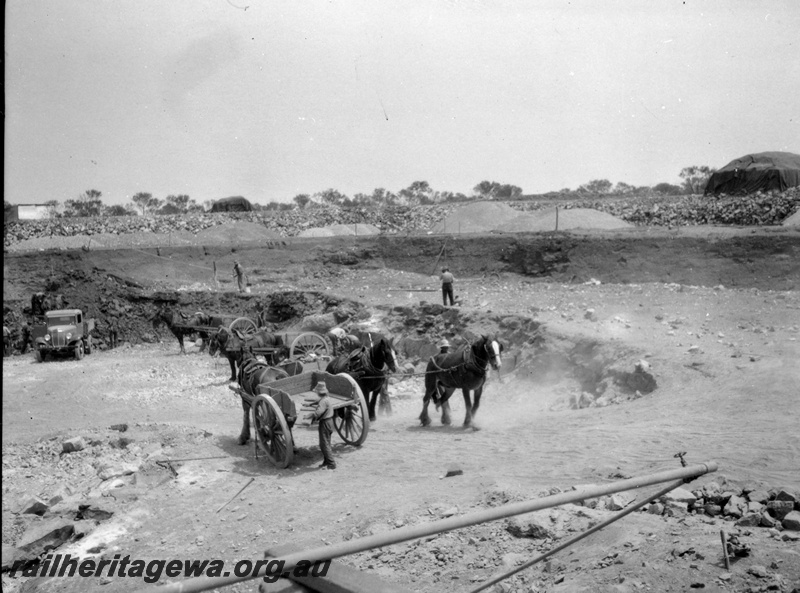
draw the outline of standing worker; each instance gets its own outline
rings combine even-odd
[[[448,297],[450,306],[454,306],[453,286],[454,278],[447,267],[443,267],[440,277],[442,284],[442,292],[443,304],[446,308],[448,304]]]
[[[238,261],[234,261],[233,275],[236,279],[238,284],[238,291],[241,293],[247,292],[246,291],[247,282],[245,273],[242,267]]]
[[[333,430],[333,411],[325,382],[321,381],[315,386],[314,390],[320,397],[313,419],[318,422],[319,445],[323,455],[323,462],[318,468],[333,470],[337,468],[333,456],[331,441],[331,437]]]
[[[437,346],[439,349],[439,354],[448,354],[451,346],[449,342],[446,338],[442,338],[437,344]]]
[[[112,317],[109,323],[108,336],[109,349],[113,349],[117,348],[118,344],[119,334],[119,325],[118,321],[116,317]]]

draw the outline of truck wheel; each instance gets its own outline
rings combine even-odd
[[[89,356],[92,352],[92,340],[91,336],[88,336],[86,342],[85,353]]]
[[[83,358],[84,352],[84,348],[82,340],[81,342],[80,342],[76,345],[74,351],[74,355],[76,360],[80,360]]]
[[[44,355],[41,351],[37,349],[34,353],[34,357],[36,361],[40,363],[44,361]]]

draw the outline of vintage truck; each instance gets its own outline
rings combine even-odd
[[[94,319],[85,319],[81,310],[77,309],[50,310],[44,314],[44,324],[35,325],[31,331],[34,344],[34,355],[38,362],[44,361],[49,354],[64,353],[73,355],[77,361],[82,359],[84,354],[92,354],[92,339],[90,333],[94,328]]]

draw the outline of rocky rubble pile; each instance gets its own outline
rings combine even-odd
[[[166,238],[172,233],[176,234],[176,242],[185,242],[187,233],[195,235],[207,229],[236,222],[256,223],[282,237],[298,236],[305,229],[335,225],[369,224],[385,233],[410,232],[428,229],[436,221],[442,219],[455,205],[426,207],[394,207],[382,209],[346,209],[331,207],[287,211],[278,213],[261,211],[253,212],[207,213],[145,217],[138,216],[87,218],[63,218],[48,220],[16,221],[6,223],[4,243],[6,248],[27,240],[44,237],[94,236],[103,235],[130,235],[140,233],[152,233]]]
[[[784,488],[769,488],[752,485],[743,488],[729,487],[713,481],[698,489],[690,491],[682,488],[671,491],[661,502],[651,504],[647,512],[654,514],[682,514],[691,513],[719,517],[733,521],[740,527],[763,527],[773,529],[777,532],[785,531],[792,532],[783,538],[792,541],[800,541],[800,498],[797,492]]]
[[[613,215],[635,225],[650,226],[730,225],[747,226],[779,225],[794,213],[800,211],[800,186],[781,193],[758,193],[746,196],[710,196],[696,195],[676,197],[643,197],[594,199],[557,203],[561,209],[589,208]],[[548,202],[508,202],[511,207],[524,211],[550,208],[555,204]]]
[[[475,204],[447,204],[435,206],[391,207],[381,209],[324,207],[277,212],[204,213],[147,217],[64,218],[48,220],[6,222],[4,247],[40,248],[40,245],[20,246],[22,242],[43,237],[98,237],[138,235],[137,246],[165,245],[172,234],[176,245],[190,243],[195,235],[216,226],[241,221],[258,224],[277,236],[294,238],[306,230],[340,225],[351,226],[357,224],[371,225],[383,233],[416,232],[469,232],[475,230],[465,221],[461,226],[454,222],[445,225],[443,221],[456,210],[476,208]],[[755,226],[780,224],[800,209],[800,188],[793,188],[782,193],[757,193],[746,197],[708,196],[601,198],[560,202],[546,201],[514,201],[502,208],[523,211],[550,209],[557,205],[562,209],[591,209],[614,216],[631,224],[653,226],[722,225]],[[85,244],[85,240],[78,244],[60,244],[55,247],[77,248]],[[152,234],[161,240],[151,245],[145,240]],[[107,240],[116,248],[125,247],[118,242]]]
[[[126,424],[118,424],[103,430],[88,430],[70,438],[56,437],[28,445],[3,445],[3,474],[8,484],[26,485],[25,492],[3,487],[3,537],[2,572],[17,566],[35,565],[44,554],[71,542],[86,539],[103,522],[143,495],[151,488],[169,478],[168,470],[155,464],[154,458],[162,454],[162,442],[154,442],[138,429],[132,436]],[[100,553],[101,549],[89,548],[86,553]]]

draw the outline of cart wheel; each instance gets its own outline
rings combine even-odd
[[[290,349],[290,357],[293,359],[302,357],[310,353],[317,355],[315,356],[330,355],[330,350],[329,345],[325,337],[315,332],[306,332],[299,335],[292,343]]]
[[[361,446],[366,439],[368,434],[370,425],[367,405],[363,395],[355,380],[347,374],[340,374],[336,377],[346,377],[352,384],[355,390],[356,396],[355,405],[335,409],[333,420],[336,431],[345,443],[354,446]]]
[[[257,445],[266,455],[275,466],[281,469],[285,468],[293,461],[294,449],[292,435],[282,411],[271,397],[263,395],[256,395],[252,402],[253,422],[256,434]]]
[[[257,331],[257,327],[255,323],[250,319],[246,317],[241,317],[236,319],[230,324],[229,329],[234,331],[234,329],[239,330],[242,334],[247,335],[252,335]]]
[[[80,340],[74,348],[74,356],[76,360],[81,360],[83,357],[84,353],[84,349],[83,342],[81,341]]]

